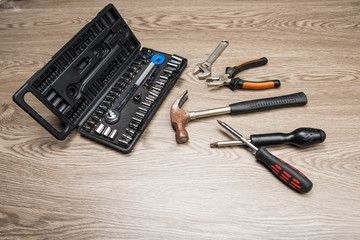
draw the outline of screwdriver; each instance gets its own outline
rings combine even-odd
[[[287,186],[300,193],[306,193],[311,190],[313,185],[311,181],[301,172],[289,164],[273,155],[264,147],[258,148],[247,140],[239,133],[232,128],[224,122],[218,120],[219,124],[226,129],[233,135],[242,141],[254,151],[255,158],[259,161],[263,163],[274,173],[276,177],[283,181]]]
[[[325,140],[326,136],[325,132],[321,129],[309,128],[299,128],[290,133],[278,133],[256,134],[250,135],[250,139],[247,140],[257,147],[261,146],[265,146],[280,145],[287,144],[296,146],[302,148],[309,147],[316,144],[321,143]],[[229,141],[221,141],[215,142],[210,144],[211,147],[220,147],[235,146],[239,146],[246,145],[245,143],[239,140],[231,140]]]

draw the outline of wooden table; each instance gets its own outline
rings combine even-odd
[[[43,0],[15,1],[0,0],[0,7],[0,144],[0,239],[282,239],[360,239],[360,157],[359,123],[360,109],[359,95],[360,31],[360,0],[309,1],[278,0],[274,1],[189,1],[112,1],[143,46],[169,53],[174,53],[188,58],[188,66],[131,153],[126,155],[83,137],[74,130],[65,141],[56,140],[12,101],[12,95],[74,35],[108,3],[98,0],[82,1],[47,1]],[[247,136],[258,133],[289,132],[299,127],[321,128],[328,134],[325,142],[310,148],[302,149],[290,146],[270,147],[270,151],[302,170],[315,184],[311,192],[301,195],[289,189],[279,181],[244,148],[210,148],[208,143],[227,138],[215,119],[225,121]],[[282,95],[303,91],[309,97],[306,107],[289,108],[236,116],[227,115],[190,122],[187,127],[191,141],[182,145],[176,144],[169,119],[169,109],[175,99],[187,88],[190,97],[184,105],[184,109],[195,110],[225,106],[234,102]],[[252,80],[280,79],[282,84],[280,88],[262,91],[232,91],[226,87],[212,91],[192,74],[195,64],[204,61],[223,38],[229,40],[230,44],[213,66],[213,74],[223,73],[225,66],[232,66],[247,60],[265,56],[269,59],[268,65],[242,72],[241,78]]]

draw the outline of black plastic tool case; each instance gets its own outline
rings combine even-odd
[[[78,127],[80,134],[124,152],[130,152],[186,66],[187,60],[179,56],[162,53],[148,48],[141,49],[140,43],[113,5],[109,4],[59,51],[54,56],[51,61],[29,79],[24,86],[15,93],[14,101],[28,113],[46,129],[58,139],[62,140],[66,138],[74,128]],[[64,129],[60,132],[25,102],[24,97],[29,91],[34,95],[64,123]],[[107,118],[108,110],[116,108],[123,101],[123,105],[118,111],[118,122],[108,124]],[[152,57],[160,54],[164,59],[162,64],[153,66]],[[134,85],[140,77],[144,79],[138,87]],[[143,86],[145,81],[148,87]]]

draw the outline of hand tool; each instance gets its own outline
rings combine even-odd
[[[163,81],[165,83],[169,80],[168,76],[162,75],[161,74],[159,78],[161,79],[158,81]]]
[[[90,120],[88,122],[87,120],[87,124],[90,126],[95,127],[96,123],[96,121]]]
[[[146,98],[145,96],[145,100],[147,100],[147,101],[152,103],[156,100],[150,95],[149,94]]]
[[[125,130],[129,135],[133,137],[134,136],[135,136],[136,131],[132,129],[126,128]]]
[[[257,147],[248,141],[239,133],[232,128],[224,122],[218,120],[219,124],[226,129],[233,135],[242,141],[254,151],[255,158],[264,164],[274,173],[276,177],[283,181],[287,186],[300,193],[306,193],[311,190],[313,185],[311,181],[301,172],[289,164],[273,155],[264,147],[257,148]]]
[[[140,110],[146,113],[148,110],[149,109],[141,106],[140,107],[139,105],[138,110]]]
[[[153,86],[155,87],[152,87],[152,90],[154,90],[158,92],[161,92],[161,88],[157,87]]]
[[[168,62],[167,65],[168,66],[176,69],[177,71],[180,67],[180,65],[174,63]]]
[[[108,110],[106,114],[106,118],[105,121],[110,124],[112,124],[116,123],[119,119],[119,113],[120,112],[116,111],[109,109],[111,110]]]
[[[142,62],[138,61],[133,61],[132,65],[131,66],[131,67],[135,67],[135,68],[139,69],[143,66]]]
[[[85,131],[90,132],[92,128],[90,126],[86,125],[83,127]]]
[[[102,135],[105,135],[103,136],[108,137],[109,133],[110,135],[111,129],[108,125],[108,127],[106,127],[102,133]]]
[[[130,136],[126,134],[122,134],[122,137],[127,140],[130,141],[132,141],[133,138]]]
[[[107,111],[106,116],[106,121],[110,124],[116,123],[119,119],[119,113],[121,109],[127,101],[129,97],[131,97],[134,91],[138,88],[153,69],[154,67],[163,63],[165,59],[164,55],[159,54],[155,54],[157,55],[152,56],[151,61],[147,67],[135,83],[131,88],[123,99],[115,109],[111,110],[111,109]]]
[[[156,84],[162,87],[162,89],[165,85],[166,84],[162,82],[158,80],[157,82],[156,80]]]
[[[142,123],[142,119],[141,119],[137,117],[132,117],[133,122],[138,123],[136,124],[141,124]]]
[[[97,115],[102,117],[103,115],[104,117],[105,112],[100,110],[96,110],[95,113]]]
[[[141,94],[139,93],[133,97],[133,101],[137,103],[139,102],[141,98]]]
[[[147,67],[135,83],[129,91],[124,98],[116,108],[115,110],[120,111],[121,107],[125,104],[127,100],[132,94],[137,87],[142,84],[142,83],[155,66],[163,63],[165,59],[165,58],[163,55],[159,54],[155,55],[151,58],[151,61]]]
[[[211,76],[211,67],[212,65],[225,49],[228,45],[230,43],[226,40],[222,40],[215,50],[214,51],[205,62],[197,64],[195,67],[194,72],[195,75],[199,73],[198,78],[201,79],[205,79],[210,76]]]
[[[109,101],[104,100],[103,103],[105,106],[110,107],[112,103]]]
[[[157,66],[153,68],[148,75],[149,75],[147,79],[145,81],[143,86],[145,87],[143,88],[149,88],[149,87],[152,83],[154,81],[155,77],[157,74],[159,70],[159,67]]]
[[[131,122],[129,123],[129,127],[135,130],[137,130],[139,126],[138,124]]]
[[[176,69],[168,67],[164,69],[163,72],[166,73],[166,74],[171,76],[172,75],[176,72]]]
[[[173,104],[170,110],[170,116],[171,122],[173,127],[176,132],[175,135],[177,143],[185,143],[188,141],[189,137],[185,127],[188,122],[195,119],[219,115],[226,114],[238,114],[255,112],[264,110],[268,110],[278,108],[296,106],[301,106],[306,105],[307,101],[306,95],[302,92],[297,93],[283,96],[253,100],[235,103],[225,107],[191,112],[181,109],[182,105],[184,104],[188,97],[188,91],[185,91]]]
[[[299,128],[290,133],[276,133],[260,134],[256,134],[250,135],[250,139],[247,140],[257,147],[263,146],[278,145],[288,144],[296,146],[302,148],[309,147],[315,144],[321,143],[325,140],[326,136],[325,132],[321,129],[309,128]],[[211,147],[218,147],[237,146],[241,146],[246,144],[241,141],[237,140],[231,140],[229,141],[221,141],[215,142],[210,144]]]
[[[185,60],[181,57],[175,54],[174,53],[171,57],[171,59],[176,61],[179,62],[180,62],[180,64]]]
[[[174,64],[178,66],[182,65],[181,64],[181,61],[178,61],[174,59],[171,59],[169,63]]]
[[[244,62],[234,67],[226,67],[226,73],[222,75],[215,76],[206,78],[207,83],[208,87],[214,87],[229,86],[232,90],[241,89],[262,89],[277,88],[281,85],[279,80],[258,81],[258,82],[243,80],[239,78],[234,77],[240,72],[250,68],[262,66],[268,63],[268,59],[264,57],[262,58],[256,59]]]
[[[118,139],[118,144],[123,145],[121,146],[128,147],[129,145],[129,141],[128,140]]]
[[[105,126],[104,124],[100,123],[95,129],[94,131],[98,134],[102,134],[100,133],[104,130]]]
[[[142,104],[143,105],[149,108],[150,108],[152,104],[151,101],[143,101]]]
[[[114,140],[116,136],[118,132],[118,130],[117,129],[113,129],[109,136],[109,138],[113,140],[113,138]]]
[[[155,99],[158,98],[159,95],[153,90],[152,89],[149,93],[149,95],[153,96]]]
[[[135,116],[139,118],[144,118],[145,116],[146,115],[142,113],[137,111],[136,113],[135,111]]]

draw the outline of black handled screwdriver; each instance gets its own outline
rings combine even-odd
[[[278,133],[256,134],[250,135],[250,139],[247,140],[257,147],[264,146],[282,145],[286,144],[293,145],[297,147],[303,148],[312,146],[316,144],[321,143],[325,140],[326,136],[325,132],[321,129],[309,128],[299,128],[290,133]],[[218,141],[210,144],[211,147],[220,147],[235,146],[239,146],[246,145],[245,143],[239,140],[232,140],[228,141]]]
[[[253,150],[255,151],[255,158],[266,165],[269,169],[269,170],[273,172],[277,178],[281,180],[288,186],[294,190],[300,193],[306,193],[311,190],[313,185],[311,181],[301,172],[289,164],[273,155],[264,147],[258,148],[247,140],[239,133],[222,121],[218,120],[218,123],[226,129],[233,135],[242,141]]]

